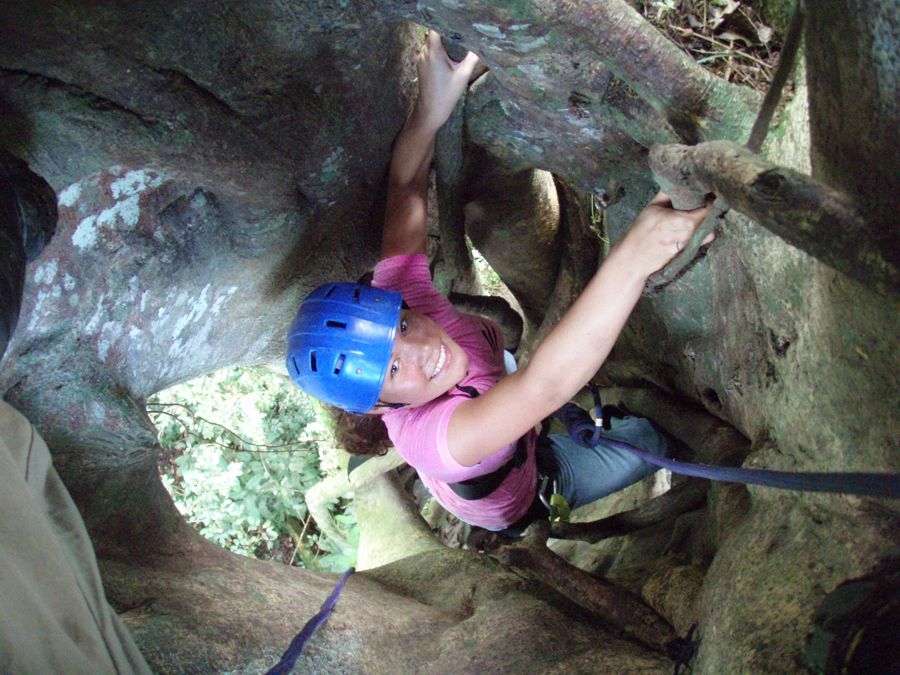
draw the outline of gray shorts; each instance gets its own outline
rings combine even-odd
[[[590,503],[624,488],[654,473],[659,468],[622,449],[601,441],[595,448],[586,448],[574,442],[568,435],[554,434],[549,437],[552,452],[558,467],[557,477],[559,493],[563,495],[573,509]],[[669,441],[647,419],[637,417],[611,418],[611,429],[604,432],[604,437],[626,443],[659,456],[668,456],[671,451]]]

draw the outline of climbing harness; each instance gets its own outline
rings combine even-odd
[[[522,436],[517,443],[515,452],[504,464],[492,472],[466,480],[447,484],[457,496],[468,501],[482,499],[486,497],[498,488],[512,470],[521,466],[527,460],[527,444],[526,437]],[[480,394],[474,387],[463,385],[456,385],[456,389],[469,398],[477,398]]]
[[[486,497],[496,490],[512,470],[522,465],[527,458],[527,446],[525,437],[521,437],[517,443],[515,452],[507,462],[493,472],[462,481],[448,484],[451,490],[458,496],[468,501],[482,499]]]
[[[492,472],[466,480],[448,484],[451,490],[460,497],[468,501],[476,500],[485,498],[498,488],[512,470],[519,467],[526,461],[528,453],[526,437],[521,437],[517,443],[515,451],[505,463]],[[348,477],[354,470],[373,457],[372,455],[353,455],[349,460],[347,469]],[[475,398],[480,394],[474,387],[463,385],[456,385],[456,389],[469,398]]]
[[[598,419],[594,421],[587,412],[574,403],[568,403],[554,414],[566,427],[572,440],[585,447],[594,447],[602,440],[607,444],[631,452],[650,464],[669,469],[674,473],[724,482],[734,482],[794,490],[850,494],[865,496],[900,498],[900,473],[853,473],[784,472],[772,470],[714,466],[704,464],[683,462],[654,455],[626,443],[603,436],[603,413],[598,388],[590,385]]]
[[[348,578],[356,569],[351,567],[342,574],[334,588],[319,610],[304,626],[299,633],[295,636],[277,664],[267,671],[267,675],[284,675],[290,673],[308,641],[318,629],[328,619],[334,608]]]

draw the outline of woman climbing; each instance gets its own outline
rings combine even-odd
[[[642,212],[567,313],[540,344],[526,367],[506,376],[501,332],[484,318],[461,314],[433,287],[426,255],[426,192],[435,136],[464,90],[479,59],[471,52],[458,64],[448,58],[438,34],[430,32],[418,62],[419,96],[392,150],[381,257],[371,286],[343,283],[327,284],[312,292],[302,304],[288,336],[287,366],[293,378],[304,391],[351,414],[366,427],[383,424],[400,456],[415,468],[438,502],[466,523],[515,533],[545,510],[542,503],[554,488],[575,508],[621,489],[657,470],[626,452],[610,447],[582,448],[565,436],[551,436],[538,453],[535,426],[572,398],[601,367],[639,297],[648,276],[667,263],[688,240],[709,209],[681,212],[672,209],[667,195],[659,193]],[[659,455],[667,453],[667,440],[645,419],[630,417],[616,420],[607,435]],[[358,444],[346,443],[351,451],[377,453],[383,448],[374,437],[357,434]]]

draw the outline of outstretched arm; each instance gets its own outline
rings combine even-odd
[[[394,144],[390,168],[381,258],[408,253],[424,253],[427,235],[426,209],[428,174],[433,155],[435,134],[447,119],[466,87],[478,60],[477,56],[470,52],[463,61],[456,63],[449,59],[441,43],[440,35],[431,30],[417,62],[419,93],[414,106]]]
[[[624,238],[613,249],[599,270],[573,305],[538,347],[527,366],[502,380],[481,397],[466,401],[455,410],[449,424],[448,441],[451,454],[461,464],[471,466],[485,459],[502,447],[514,441],[569,400],[587,383],[607,357],[640,296],[647,277],[673,258],[707,214],[708,206],[688,212],[673,210],[668,195],[660,192],[640,214]]]

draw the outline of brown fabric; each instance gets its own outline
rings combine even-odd
[[[106,601],[93,549],[79,512],[54,469],[47,446],[28,421],[7,403],[0,401],[0,673],[83,673],[93,675],[103,673],[151,673],[124,625]]]

